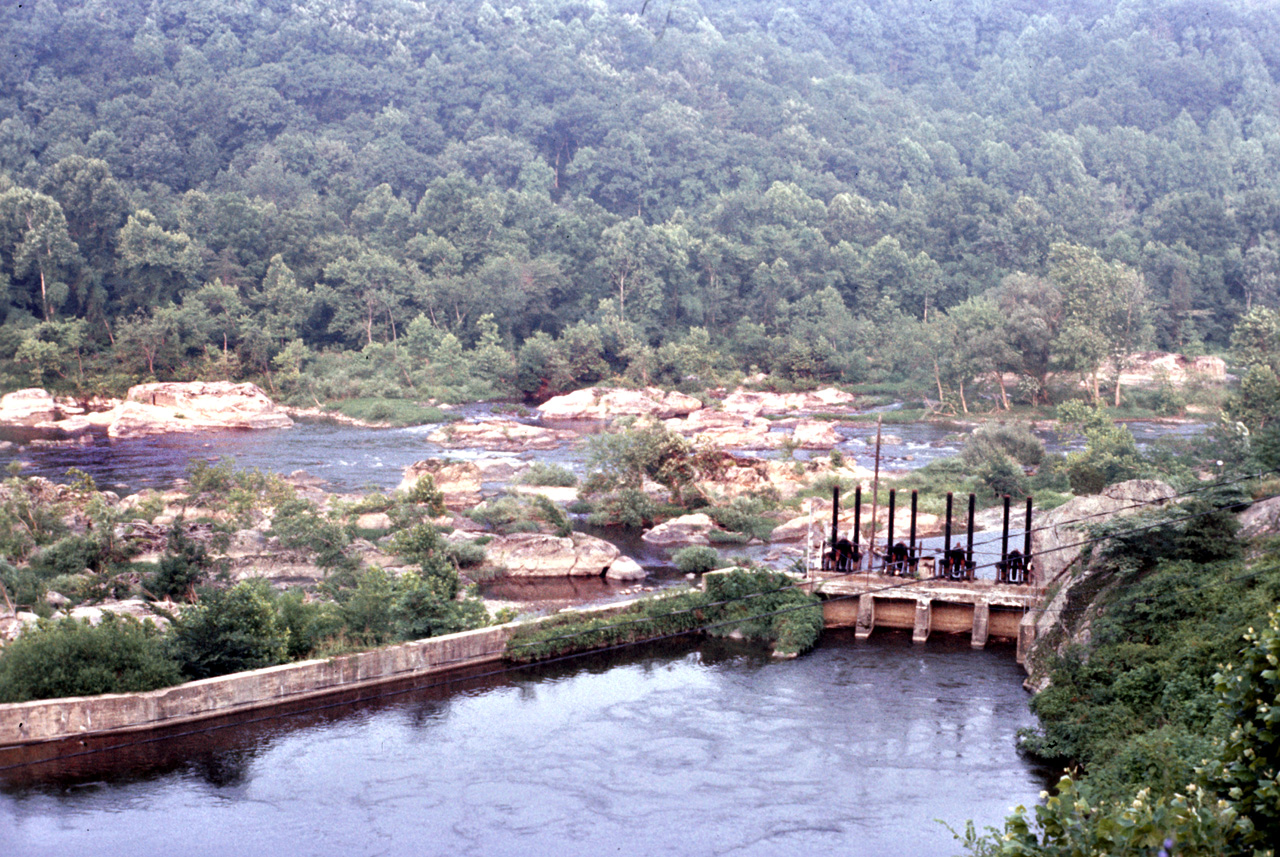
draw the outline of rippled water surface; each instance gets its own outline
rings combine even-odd
[[[795,661],[773,662],[756,650],[719,642],[670,644],[503,674],[305,714],[0,775],[0,825],[7,855],[93,854],[384,855],[941,855],[958,850],[942,820],[961,829],[966,819],[994,825],[1013,804],[1035,802],[1043,777],[1015,752],[1015,730],[1031,723],[1019,670],[1008,648],[971,652],[965,640],[935,639],[921,647],[896,634],[857,644],[843,633],[828,632],[820,649]]]

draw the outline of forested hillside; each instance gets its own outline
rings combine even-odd
[[[970,0],[764,3],[745,0],[352,0],[39,0],[0,8],[0,367],[10,388],[34,382],[88,392],[146,378],[255,378],[281,397],[544,395],[615,375],[672,383],[758,368],[785,379],[916,380],[949,398],[974,376],[1014,371],[1025,379],[1008,397],[1042,401],[1050,369],[1096,376],[1108,357],[1145,345],[1187,351],[1224,346],[1246,308],[1276,305],[1280,267],[1280,16],[1268,2],[1050,2]]]

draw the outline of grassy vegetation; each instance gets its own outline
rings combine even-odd
[[[451,416],[439,408],[411,400],[373,397],[362,397],[337,400],[326,405],[326,409],[350,418],[369,423],[392,426],[408,426],[432,424],[449,421]]]

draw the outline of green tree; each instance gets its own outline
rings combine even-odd
[[[1059,242],[1051,247],[1049,263],[1050,279],[1061,293],[1063,302],[1063,319],[1055,345],[1055,352],[1063,368],[1080,373],[1089,380],[1095,404],[1100,402],[1100,374],[1108,359],[1116,374],[1114,406],[1120,405],[1119,377],[1126,355],[1137,348],[1145,338],[1146,288],[1142,275],[1123,264],[1106,262],[1094,249]]]

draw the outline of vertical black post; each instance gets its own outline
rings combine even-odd
[[[975,566],[973,554],[974,540],[974,522],[976,506],[976,498],[975,494],[969,493],[968,516],[967,520],[966,577],[971,577]]]
[[[838,520],[840,504],[840,489],[838,485],[832,488],[832,515],[831,534],[829,546],[833,552],[838,538]]]
[[[1032,508],[1033,502],[1032,497],[1028,496],[1026,500],[1026,509],[1024,539],[1024,555],[1023,560],[1026,571],[1024,579],[1030,584],[1031,555],[1032,551]]]
[[[946,556],[950,552],[951,543],[952,522],[953,506],[953,496],[952,492],[948,492],[946,496],[946,508],[944,538],[944,563]]]
[[[855,488],[855,505],[853,549],[854,554],[859,557],[855,570],[859,569],[861,565],[860,551],[859,549],[860,541],[860,522],[861,500],[861,486],[859,483]]]
[[[1010,495],[1006,494],[1003,498],[1004,513],[1003,514],[1003,524],[1000,568],[1002,578],[1008,580],[1008,546],[1010,515],[1010,508],[1011,502]]]
[[[890,489],[889,494],[888,517],[888,525],[885,558],[885,565],[887,566],[891,558],[893,545],[896,496],[896,489]]]
[[[910,566],[914,571],[916,560],[917,509],[918,497],[918,492],[913,490],[911,496],[910,532],[909,541],[909,552],[908,557]]]

